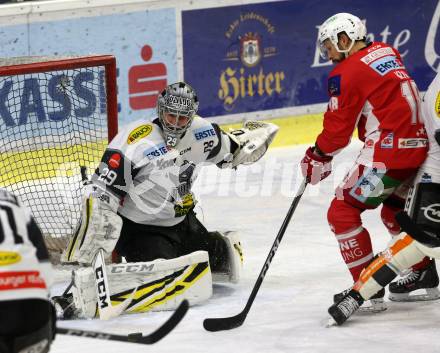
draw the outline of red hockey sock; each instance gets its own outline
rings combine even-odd
[[[342,257],[348,268],[355,283],[359,278],[360,274],[365,267],[370,263],[373,258],[372,246],[369,232],[361,226],[352,231],[340,234],[335,234],[338,241]]]

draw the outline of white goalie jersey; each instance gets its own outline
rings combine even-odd
[[[428,168],[438,166],[440,163],[440,146],[437,142],[434,137],[436,131],[440,129],[440,73],[438,73],[428,88],[423,99],[422,108],[422,114],[424,122],[425,127],[429,140],[429,145],[428,158],[434,161],[427,166]]]
[[[118,213],[136,223],[161,226],[171,226],[181,222],[185,215],[196,203],[191,188],[197,176],[201,165],[207,163],[220,165],[232,159],[234,151],[238,147],[236,143],[216,125],[196,115],[193,121],[176,147],[171,147],[166,145],[158,120],[150,123],[138,121],[130,124],[115,137],[106,150],[101,163],[92,179],[95,184],[105,184],[107,190],[119,196],[121,203]]]

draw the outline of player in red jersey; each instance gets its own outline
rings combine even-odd
[[[406,70],[398,51],[385,43],[376,42],[370,43],[366,42],[366,27],[358,17],[347,13],[338,13],[325,21],[321,26],[319,32],[319,43],[322,55],[336,64],[328,79],[329,104],[324,116],[323,129],[316,140],[315,146],[308,149],[301,163],[303,174],[314,185],[330,174],[332,157],[348,145],[356,127],[360,139],[364,144],[352,168],[336,191],[336,195],[328,211],[328,221],[339,243],[342,256],[354,280],[357,281],[361,272],[373,259],[373,252],[369,231],[362,226],[361,215],[363,211],[383,205],[381,215],[384,223],[392,234],[398,234],[401,230],[394,217],[397,211],[403,208],[405,195],[403,191],[406,180],[413,176],[426,157],[428,146],[427,136],[420,115],[420,99],[417,87]],[[383,299],[379,299],[375,310],[384,310]],[[425,266],[429,258],[419,265]],[[383,298],[383,290],[377,296]],[[336,295],[335,300],[341,299]]]
[[[341,300],[331,306],[328,311],[332,318],[329,323],[341,325],[352,315],[356,312],[362,303],[388,284],[401,272],[427,256],[434,258],[440,258],[440,107],[440,71],[429,87],[424,97],[422,110],[430,146],[428,157],[419,170],[415,178],[414,186],[408,196],[405,212],[401,212],[396,216],[397,220],[407,234],[403,233],[394,239],[392,243],[382,252],[366,267],[353,287]],[[420,289],[420,282],[424,282],[425,295],[420,290],[418,295],[433,298],[438,295],[438,288],[429,286],[429,282],[438,286],[438,277],[434,280],[432,267],[421,274],[422,279],[413,281],[413,285],[406,289]],[[406,294],[412,294],[405,290],[392,292],[390,284],[390,293],[394,296],[394,300],[406,300]],[[407,279],[406,284],[412,283]]]

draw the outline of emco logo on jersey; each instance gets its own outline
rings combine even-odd
[[[5,266],[20,262],[21,260],[21,255],[15,252],[10,252],[0,251],[0,266]]]
[[[422,209],[424,212],[424,216],[428,219],[434,222],[439,223],[440,223],[440,203],[436,203],[438,204],[432,204],[426,207],[421,207],[421,211]]]
[[[368,65],[372,62],[380,58],[386,56],[393,55],[395,54],[391,47],[386,47],[384,48],[380,48],[371,52],[360,59],[363,62]]]
[[[127,139],[127,144],[131,144],[135,143],[141,139],[147,137],[152,131],[152,126],[148,124],[146,124],[138,127],[132,131],[129,135]]]

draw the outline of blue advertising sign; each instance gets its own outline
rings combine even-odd
[[[177,65],[176,54],[177,50],[176,35],[176,18],[175,9],[154,10],[131,12],[102,16],[98,15],[88,17],[74,18],[44,22],[31,22],[29,26],[23,25],[6,26],[1,28],[0,49],[0,56],[4,57],[33,55],[40,56],[71,56],[98,54],[112,54],[117,58],[118,75],[119,124],[123,125],[134,120],[153,117],[155,113],[156,101],[159,93],[168,83],[177,81]]]
[[[184,77],[198,92],[201,103],[200,115],[208,117],[321,103],[327,102],[327,76],[332,67],[330,62],[325,62],[320,58],[317,46],[318,27],[326,19],[337,12],[350,12],[366,21],[369,40],[386,42],[400,51],[405,65],[421,90],[426,90],[440,64],[440,33],[439,29],[440,5],[439,0],[407,0],[403,2],[373,0],[366,2],[354,2],[350,0],[340,0],[329,2],[314,0],[297,0],[182,11],[184,67]]]

